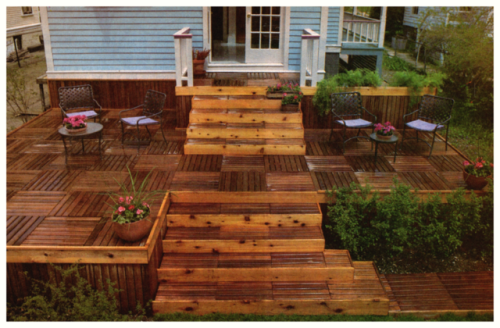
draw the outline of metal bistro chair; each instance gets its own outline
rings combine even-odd
[[[338,124],[343,125],[343,153],[345,153],[345,144],[352,139],[363,138],[370,140],[368,136],[360,136],[360,129],[365,128],[372,127],[372,131],[374,128],[374,124],[377,118],[376,116],[371,113],[362,106],[362,99],[359,92],[347,92],[343,93],[335,93],[331,94],[332,106],[332,119]],[[346,140],[346,129],[349,128],[358,129],[357,135]],[[373,121],[372,122],[362,119],[363,111],[373,117]],[[347,116],[352,117],[359,117],[354,119],[343,119]],[[333,134],[333,126],[332,128],[329,140],[330,140]]]
[[[147,125],[160,125],[160,129],[165,143],[167,143],[163,130],[161,127],[162,121],[163,108],[166,98],[166,94],[152,90],[148,90],[145,97],[144,103],[140,105],[130,109],[120,111],[119,114],[122,132],[122,145],[124,142],[124,124],[133,126],[135,125],[137,129],[137,135],[136,137],[138,146],[138,153],[140,149],[140,133],[139,126],[145,126],[151,141],[152,137]],[[139,108],[142,107],[142,116],[128,117],[122,117],[122,113]]]
[[[437,130],[442,130],[446,125],[446,142],[445,151],[447,151],[448,139],[448,134],[449,124],[454,103],[453,99],[429,95],[424,95],[419,105],[418,109],[403,116],[404,127],[403,130],[401,145],[400,149],[402,148],[405,137],[406,126],[416,130],[416,137],[408,138],[405,140],[413,139],[417,139],[417,144],[419,140],[418,131],[429,132],[433,133],[432,145],[427,142],[428,141],[423,140],[430,148],[429,158],[431,156]],[[406,117],[411,115],[418,112],[417,120],[406,122]]]
[[[94,123],[98,116],[101,121],[101,116],[102,108],[98,102],[93,97],[93,91],[91,85],[81,85],[79,86],[60,87],[58,90],[59,96],[59,104],[61,111],[62,119],[78,115],[84,115],[88,118],[94,118]]]

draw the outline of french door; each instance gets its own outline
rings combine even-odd
[[[247,12],[246,19],[245,59],[245,63],[259,63],[263,64],[268,63],[270,64],[283,63],[284,47],[283,37],[284,33],[284,7],[252,7],[246,7]]]

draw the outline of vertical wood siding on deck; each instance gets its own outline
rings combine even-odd
[[[337,45],[338,41],[339,29],[340,17],[340,13],[341,7],[329,7],[328,10],[328,23],[327,36],[327,40],[326,44],[329,45]]]
[[[291,7],[290,16],[290,27],[289,50],[289,70],[293,70],[300,71],[301,44],[301,36],[303,33],[303,29],[309,28],[318,33],[320,32],[321,14],[321,7]]]
[[[184,27],[190,27],[193,35],[193,48],[203,48],[203,29],[202,7],[48,7],[49,26],[54,64],[54,70],[61,71],[146,70],[175,70],[175,59],[173,34]]]

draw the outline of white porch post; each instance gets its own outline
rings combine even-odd
[[[386,20],[387,12],[387,7],[381,7],[380,27],[379,28],[379,41],[378,46],[379,48],[383,48],[384,47],[385,31]]]

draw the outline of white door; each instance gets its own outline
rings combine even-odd
[[[271,64],[283,63],[283,52],[284,7],[253,7],[247,7],[245,55],[245,63],[269,63]]]

